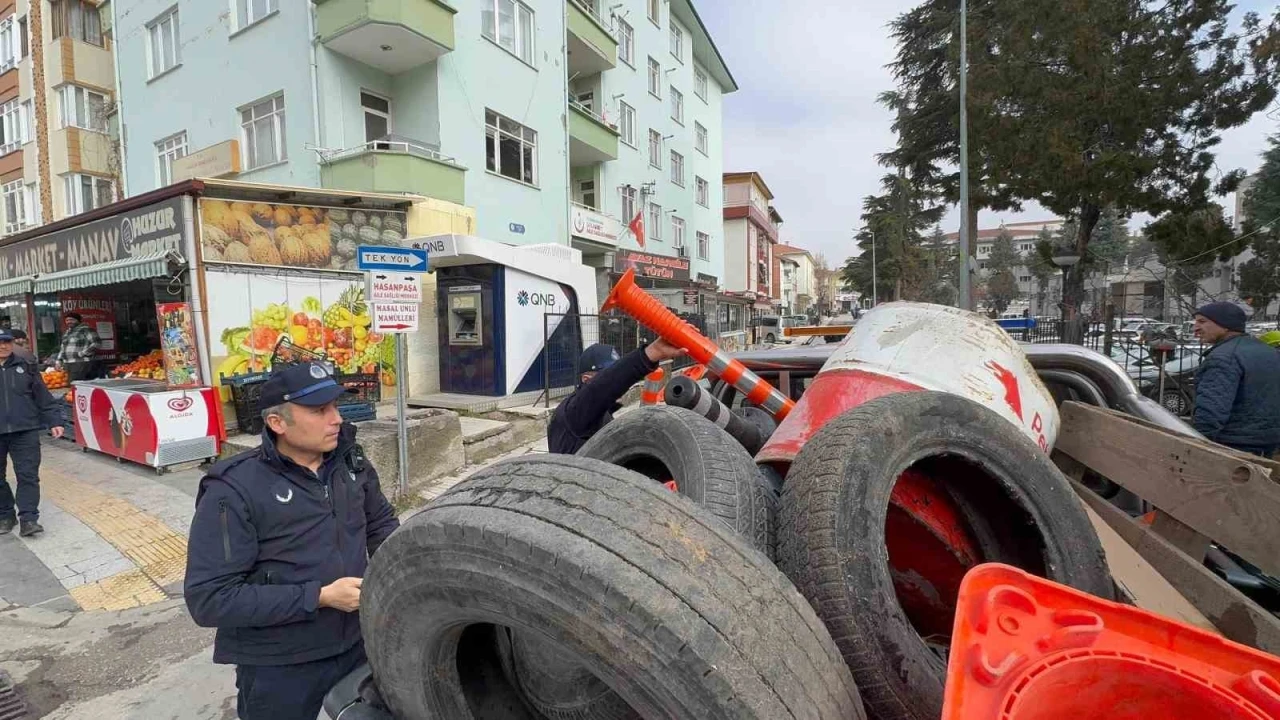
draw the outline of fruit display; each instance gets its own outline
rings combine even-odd
[[[112,377],[127,377],[160,380],[166,380],[163,351],[155,350],[130,362],[118,366],[109,373]]]
[[[41,376],[47,388],[51,390],[66,388],[70,385],[67,371],[50,369],[42,372]]]
[[[223,262],[275,266],[354,270],[357,245],[403,245],[406,235],[404,213],[395,211],[350,210],[292,205],[203,200],[201,204],[203,257],[206,262]]]

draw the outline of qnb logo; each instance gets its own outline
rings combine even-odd
[[[555,307],[557,299],[555,293],[531,293],[522,290],[517,293],[516,298],[517,303],[522,307],[532,305],[534,306]]]
[[[518,304],[523,307],[529,305],[530,301],[530,296],[528,292],[522,290],[517,293],[516,299]]]
[[[170,409],[176,412],[183,412],[191,408],[195,401],[189,397],[180,397],[171,399],[167,403]]]

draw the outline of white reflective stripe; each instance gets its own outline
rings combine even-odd
[[[698,399],[693,410],[699,414],[705,417],[723,429],[727,426],[730,418],[723,405],[719,403],[708,392],[699,392]]]
[[[730,366],[730,359],[721,352],[717,352],[710,360],[707,364],[709,370],[713,373],[719,375]]]
[[[785,399],[775,392],[769,395],[762,404],[763,409],[772,414],[781,411],[785,406]]]

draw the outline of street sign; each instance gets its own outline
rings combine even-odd
[[[417,332],[419,321],[418,304],[400,303],[372,303],[372,331],[379,334],[392,334]]]
[[[393,303],[418,304],[422,302],[421,274],[415,273],[371,272],[367,274],[367,283],[366,294],[368,302],[377,303]]]
[[[357,269],[364,271],[405,272],[426,272],[428,268],[428,255],[426,249],[374,246],[357,246]]]

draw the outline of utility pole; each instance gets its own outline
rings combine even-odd
[[[873,298],[872,307],[876,306],[878,302],[876,250],[876,235],[874,230],[869,230],[872,240],[872,262]]]
[[[967,121],[967,0],[960,0],[960,29],[959,108],[960,156],[960,210],[959,249],[961,266],[958,279],[958,304],[961,309],[973,310],[971,287],[971,264],[969,228],[969,183]]]

